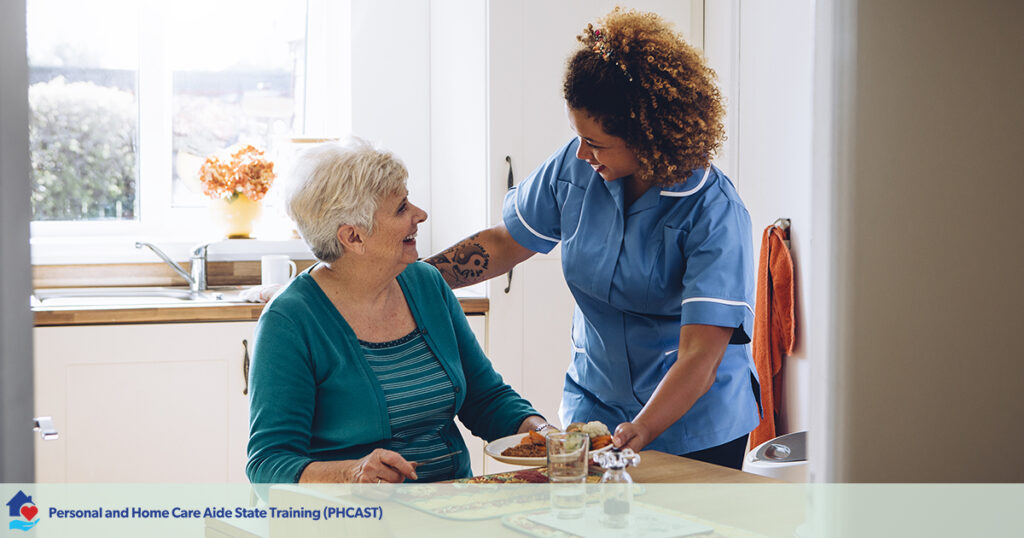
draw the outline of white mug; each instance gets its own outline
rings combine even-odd
[[[265,286],[275,284],[285,284],[296,275],[297,267],[294,261],[292,261],[288,255],[265,255],[261,257],[261,284]]]

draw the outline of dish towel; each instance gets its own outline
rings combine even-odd
[[[788,231],[773,225],[766,228],[763,234],[758,271],[753,339],[753,357],[760,382],[762,416],[760,424],[750,435],[750,447],[754,448],[764,442],[776,437],[776,421],[780,411],[782,358],[793,351],[795,330],[794,301],[794,280],[792,259],[787,245]]]
[[[269,284],[265,286],[254,286],[240,293],[240,298],[247,302],[256,303],[266,303],[285,287],[283,284]]]

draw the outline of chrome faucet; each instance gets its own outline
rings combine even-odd
[[[207,250],[210,243],[204,243],[194,246],[191,251],[190,256],[191,274],[187,273],[181,266],[172,260],[160,249],[152,243],[138,241],[134,243],[137,249],[147,247],[151,250],[188,282],[190,290],[193,294],[203,292],[207,290]]]

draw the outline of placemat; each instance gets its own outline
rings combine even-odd
[[[586,506],[583,517],[575,519],[558,519],[556,515],[549,511],[526,516],[533,522],[556,529],[567,534],[592,538],[620,538],[626,533],[647,538],[670,538],[712,534],[713,528],[684,517],[679,514],[672,514],[638,503],[634,504],[631,511],[631,520],[627,530],[604,527],[601,523],[602,509],[601,503]]]
[[[549,483],[547,466],[534,469],[529,469],[505,472],[460,479],[449,481],[452,483],[480,483],[484,484],[497,483]],[[603,468],[588,467],[587,483],[598,483],[603,475]]]
[[[495,518],[514,513],[535,511],[550,508],[549,490],[545,488],[502,488],[502,484],[548,483],[547,468],[539,468],[499,473],[450,481],[442,486],[428,484],[404,486],[396,491],[391,500],[420,511],[447,519],[462,520],[477,520]],[[587,478],[587,484],[597,484],[604,472],[600,469],[590,469]],[[599,502],[600,493],[595,485],[587,488],[587,502]],[[465,490],[460,491],[459,485]]]
[[[649,528],[652,522],[657,519],[663,524],[672,523],[674,519],[679,520],[679,530],[690,534],[669,534],[665,536],[699,536],[699,538],[764,538],[764,535],[717,523],[695,516],[678,512],[649,504],[633,502],[634,514],[642,514],[647,520],[644,528],[635,525],[627,529],[614,529],[592,528],[581,522],[581,527],[574,532],[557,528],[543,523],[545,516],[551,513],[546,509],[531,513],[508,514],[502,518],[502,523],[506,526],[522,533],[540,538],[598,538],[605,535],[619,537],[626,535],[657,536],[658,528]],[[600,513],[600,505],[587,506],[587,511],[584,517],[593,522],[599,521]]]

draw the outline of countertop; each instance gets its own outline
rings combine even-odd
[[[266,303],[225,302],[221,303],[141,305],[90,305],[45,307],[41,306],[33,307],[34,323],[35,327],[113,324],[163,323],[187,323],[233,321],[256,321],[259,317]],[[487,297],[473,296],[458,297],[466,315],[485,315],[489,309],[489,301]]]
[[[34,322],[36,327],[82,325],[153,323],[181,323],[235,321],[256,321],[261,313],[265,303],[247,303],[237,300],[210,303],[170,302],[164,301],[157,304],[79,304],[72,306],[50,306],[33,304]],[[33,265],[33,285],[35,289],[150,286],[163,287],[182,287],[186,284],[166,263],[153,263],[70,265]],[[208,264],[208,283],[211,288],[228,287],[237,292],[249,286],[259,285],[261,276],[260,265],[258,261],[215,261]],[[460,289],[454,291],[467,315],[485,315],[489,309],[489,301],[480,290]],[[309,267],[314,260],[295,260],[300,272]]]

